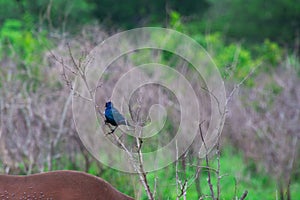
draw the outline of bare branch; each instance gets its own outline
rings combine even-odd
[[[239,200],[244,200],[246,197],[248,193],[248,191],[246,189],[242,195]]]
[[[200,135],[204,146],[206,150],[206,154],[205,159],[207,167],[209,166],[208,151],[203,135],[201,127],[202,122],[201,124],[200,122],[199,127]],[[207,172],[208,174],[208,179],[207,179],[210,190],[211,196],[213,200],[215,200],[214,193],[213,184],[212,186],[211,178],[211,174],[209,168]]]

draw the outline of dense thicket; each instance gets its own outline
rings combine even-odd
[[[252,42],[262,41],[267,38],[282,44],[287,44],[291,45],[295,42],[295,38],[299,37],[300,29],[300,1],[298,0],[285,1],[279,0],[271,1],[251,0],[226,0],[224,1],[214,1],[212,9],[208,19],[212,20],[211,21],[212,30],[219,30],[227,34],[227,36],[237,39],[237,38],[249,40]]]
[[[158,0],[151,1],[147,0],[135,0],[127,1],[117,0],[113,1],[107,0],[75,0],[71,1],[47,0],[38,0],[33,3],[29,0],[14,0],[10,1],[0,0],[0,25],[2,25],[6,19],[17,19],[22,21],[26,26],[45,26],[48,28],[54,28],[66,31],[76,30],[80,25],[97,21],[106,25],[109,29],[113,27],[134,28],[134,27],[158,25],[161,26],[168,26],[169,22],[170,12],[175,11],[187,21],[192,22],[198,31],[220,31],[231,38],[248,40],[252,42],[260,42],[266,39],[276,41],[283,45],[287,44],[291,46],[295,41],[295,37],[299,37],[300,17],[300,4],[299,0],[282,1],[278,0],[274,1],[264,1],[256,0],[252,1],[234,0],[217,1],[213,0],[204,0],[196,1],[188,0],[183,2],[174,0],[166,0],[162,1]]]
[[[196,15],[197,17],[202,16],[205,11],[209,5],[207,0],[202,0],[198,1],[188,0],[183,3],[179,1],[173,0],[168,0],[164,1],[158,0],[137,0],[129,1],[125,2],[121,0],[117,0],[113,3],[109,0],[98,1],[88,0],[96,5],[96,9],[94,11],[94,15],[99,19],[101,19],[112,24],[118,25],[129,28],[152,24],[160,24],[165,25],[168,20],[169,11],[173,10],[185,16],[189,16]]]

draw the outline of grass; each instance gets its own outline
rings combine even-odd
[[[220,199],[224,200],[233,199],[239,199],[245,190],[249,191],[246,199],[257,200],[272,200],[277,199],[278,193],[277,195],[276,181],[268,174],[264,170],[258,171],[253,169],[251,161],[245,162],[242,153],[235,150],[232,147],[228,146],[222,149],[220,161],[221,167],[220,174],[222,177],[220,185],[221,191]],[[149,184],[152,189],[154,185],[154,180],[157,180],[156,199],[176,199],[176,190],[175,167],[173,165],[155,172],[148,173]],[[202,169],[200,183],[203,196],[210,195],[209,188],[207,182],[207,173]],[[190,200],[199,199],[196,191],[195,182],[191,181],[187,193],[187,199],[192,199]],[[292,199],[300,199],[300,194],[296,191],[300,191],[300,183],[292,183],[291,190]],[[187,176],[189,180],[194,175],[194,168],[190,167],[187,167]],[[212,183],[216,192],[216,178],[215,174],[212,174]],[[211,167],[216,168],[217,164],[215,158],[211,158]],[[147,199],[146,194],[144,194],[142,199]],[[205,199],[211,199],[209,196]],[[182,177],[182,173],[178,174]]]
[[[250,160],[244,160],[242,153],[230,146],[226,146],[221,150],[220,165],[221,165],[220,174],[222,176],[220,184],[221,192],[220,199],[223,200],[239,199],[245,190],[249,191],[246,199],[253,200],[270,200],[279,199],[279,195],[276,186],[276,182],[273,177],[265,172],[263,166]],[[122,192],[135,197],[135,191],[142,191],[142,195],[141,199],[146,200],[147,198],[146,194],[138,181],[138,177],[136,175],[123,173],[104,166],[103,165],[100,169],[98,163],[92,162],[89,173],[99,176],[111,183],[115,187]],[[147,175],[150,187],[153,190],[156,181],[156,199],[161,200],[176,199],[177,195],[176,186],[176,170],[175,165],[171,165],[163,169],[153,172],[148,173]],[[186,176],[189,181],[188,183],[187,198],[189,200],[199,199],[196,191],[195,182],[193,178],[195,173],[195,167],[188,165],[186,169]],[[207,182],[207,171],[203,168],[200,174],[200,183],[202,195],[207,199],[211,199],[210,192]],[[300,182],[299,184],[295,178],[291,185],[291,199],[300,199]],[[217,161],[214,154],[210,159],[210,164],[212,168],[217,168]],[[216,194],[217,179],[216,174],[212,173],[212,182]],[[179,177],[183,178],[182,168],[179,166]],[[64,169],[75,169],[70,164]],[[205,165],[203,160],[201,166]],[[84,170],[76,168],[75,170]],[[67,159],[64,160],[67,164]]]

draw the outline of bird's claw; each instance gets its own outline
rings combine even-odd
[[[111,131],[112,132],[107,133],[110,134],[114,133],[114,132],[117,128],[117,127],[113,129],[109,126]]]

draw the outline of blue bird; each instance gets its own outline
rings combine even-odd
[[[108,123],[112,125],[117,127],[119,125],[130,125],[126,120],[120,113],[115,107],[114,109],[112,102],[108,101],[110,102],[106,102],[105,106],[106,108],[104,114],[106,119],[105,121],[106,125]]]

